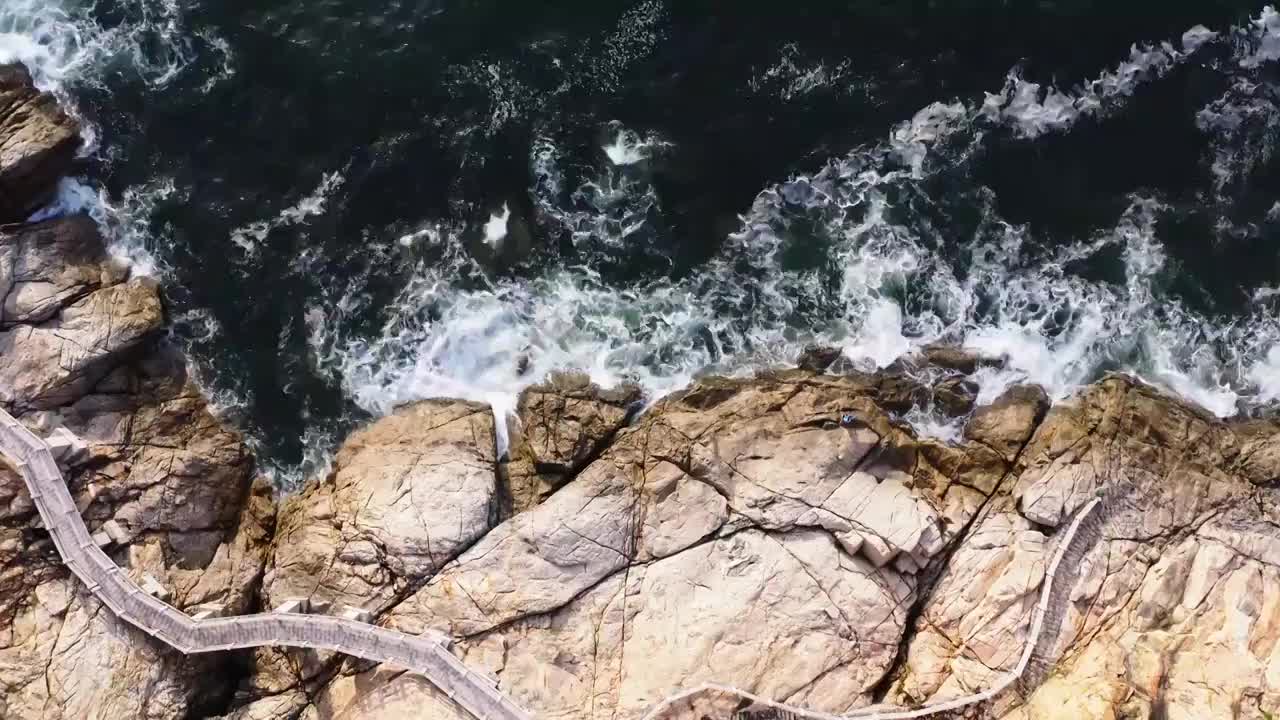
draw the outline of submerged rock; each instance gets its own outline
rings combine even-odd
[[[799,369],[817,373],[824,372],[829,368],[842,356],[842,352],[839,348],[824,346],[812,346],[805,349],[797,359],[796,364]]]
[[[952,345],[942,344],[935,344],[923,347],[918,355],[929,364],[968,375],[975,373],[979,368],[988,367],[1000,368],[1004,366],[1004,360],[983,355],[976,351]]]
[[[976,383],[966,378],[958,377],[950,377],[935,383],[932,389],[932,399],[935,407],[948,417],[963,417],[972,411],[975,406],[979,389]]]

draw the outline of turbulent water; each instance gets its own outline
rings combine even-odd
[[[1272,7],[1229,3],[1041,3],[1019,10],[909,3],[814,3],[762,8],[710,2],[517,3],[405,0],[375,6],[350,0],[181,3],[174,0],[0,0],[0,60],[22,59],[87,125],[82,172],[41,215],[91,211],[136,271],[161,275],[170,296],[177,339],[188,345],[209,394],[250,433],[285,487],[323,467],[336,439],[353,422],[413,399],[444,395],[488,401],[501,411],[521,388],[557,368],[582,368],[604,384],[638,380],[657,396],[704,372],[737,373],[792,361],[806,343],[834,344],[862,367],[882,367],[923,344],[946,340],[1009,359],[1004,370],[982,370],[983,400],[1015,382],[1038,381],[1060,398],[1107,370],[1126,369],[1223,415],[1272,412],[1280,394],[1280,16]],[[925,409],[908,418],[925,432],[954,433]]]

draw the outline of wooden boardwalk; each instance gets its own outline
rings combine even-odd
[[[267,646],[282,646],[326,650],[401,667],[422,675],[479,720],[528,720],[531,716],[495,687],[492,680],[467,668],[442,642],[443,638],[411,635],[344,618],[286,613],[271,613],[197,620],[141,590],[92,540],[48,446],[0,408],[0,451],[23,477],[37,509],[64,563],[115,616],[185,654]]]

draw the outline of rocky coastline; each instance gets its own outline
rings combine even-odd
[[[1109,376],[1052,406],[1041,389],[1024,385],[979,408],[971,377],[987,359],[937,347],[888,370],[869,374],[843,367],[837,352],[814,350],[788,369],[745,379],[704,378],[637,415],[638,389],[602,389],[573,374],[557,375],[523,392],[508,428],[509,451],[499,458],[495,422],[489,407],[446,398],[415,402],[350,434],[329,473],[289,497],[275,498],[241,436],[214,415],[168,342],[162,289],[111,260],[95,224],[80,216],[25,223],[73,165],[78,129],[19,65],[0,69],[0,368],[0,405],[34,429],[70,431],[86,445],[65,473],[86,521],[131,578],[156,586],[177,607],[230,614],[267,610],[301,599],[316,613],[350,605],[396,630],[447,632],[457,655],[542,719],[639,718],[676,692],[710,681],[835,715],[877,704],[911,707],[981,691],[1018,663],[1048,566],[1074,513],[1099,496],[1105,509],[1071,558],[1049,629],[1036,643],[1031,667],[1007,693],[951,716],[1019,719],[1264,718],[1280,709],[1280,424],[1269,420],[1223,420],[1126,376]],[[18,474],[0,464],[0,718],[469,719],[422,677],[333,654],[268,649],[185,657],[116,621],[61,565]],[[662,709],[663,719],[728,718],[753,706],[733,693],[707,691]],[[898,418],[924,402],[964,419],[963,437],[953,444],[919,437]]]

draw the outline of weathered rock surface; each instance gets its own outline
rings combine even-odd
[[[136,351],[161,331],[164,321],[162,304],[154,283],[146,279],[129,279],[125,270],[114,265],[108,258],[102,240],[91,220],[84,217],[69,217],[31,225],[11,226],[0,229],[0,321],[0,401],[16,409],[44,409],[67,405],[86,393],[113,369],[136,357]]]
[[[542,383],[530,387],[521,394],[508,434],[510,447],[507,461],[502,467],[506,488],[503,503],[503,516],[524,511],[540,503],[572,477],[604,447],[638,409],[641,398],[639,389],[629,385],[608,391],[594,386],[586,375],[575,373],[558,373]]]
[[[68,473],[69,483],[91,530],[110,536],[112,554],[134,579],[154,578],[169,592],[171,602],[184,609],[211,603],[227,613],[247,612],[257,603],[255,594],[269,545],[275,506],[266,483],[254,483],[252,460],[238,435],[223,428],[210,413],[198,390],[183,378],[181,363],[154,354],[148,363],[121,365],[87,394],[55,410],[25,413],[20,419],[38,428],[65,427],[85,441],[89,451]],[[0,679],[6,690],[0,709],[6,718],[186,717],[206,706],[225,702],[228,674],[219,670],[233,658],[209,656],[184,658],[116,621],[63,567],[39,521],[22,479],[7,468],[0,471]]]
[[[66,114],[51,95],[37,91],[26,68],[19,64],[0,65],[0,223],[22,221],[50,197],[58,180],[69,170],[80,142],[77,123]]]
[[[311,485],[287,501],[281,509],[274,557],[262,593],[270,607],[292,597],[305,597],[313,602],[345,604],[379,611],[400,594],[428,578],[488,531],[497,518],[497,484],[493,414],[488,406],[464,402],[428,401],[401,408],[390,416],[353,434],[342,447],[329,479]]]
[[[1100,490],[1107,492],[1102,522],[1058,602],[1064,607],[1061,629],[1039,652],[1021,690],[994,707],[996,716],[1016,718],[1261,718],[1280,698],[1280,578],[1275,489],[1262,489],[1252,481],[1280,468],[1266,450],[1278,435],[1274,424],[1254,423],[1233,427],[1125,378],[1114,376],[1051,411],[1019,457],[1020,472],[1012,496],[1001,497],[952,558],[939,585],[921,615],[905,668],[894,690],[899,701],[921,702],[962,695],[985,686],[1017,662],[1053,532]]]
[[[0,400],[16,407],[51,408],[66,404],[86,392],[118,363],[160,331],[163,325],[163,311],[154,283],[145,279],[136,279],[95,291],[63,308],[56,316],[39,325],[18,324],[0,333]]]
[[[110,263],[93,221],[83,215],[38,223],[0,228],[0,295],[4,300],[0,307],[0,328],[6,328],[16,323],[38,324],[48,320],[63,308],[96,290],[120,282],[126,272]]]
[[[311,486],[283,512],[270,595],[320,593],[339,602],[344,596],[323,585],[312,591],[320,574],[393,599],[380,614],[383,623],[416,632],[435,630],[453,634],[466,661],[493,672],[503,689],[543,717],[577,718],[596,711],[637,718],[666,694],[702,680],[726,681],[837,711],[867,703],[872,689],[893,666],[920,574],[975,512],[1006,474],[1009,464],[980,442],[952,448],[919,441],[896,425],[876,401],[884,392],[878,377],[817,377],[804,373],[779,373],[751,381],[707,380],[661,402],[630,425],[624,425],[631,396],[619,398],[566,377],[534,389],[521,403],[523,436],[513,436],[513,455],[527,452],[565,476],[561,486],[487,531],[442,568],[423,568],[425,584],[405,594],[351,581],[351,563],[338,552],[292,567],[301,546],[345,547],[335,528],[365,513],[389,513],[393,495],[369,493],[343,513],[330,510],[343,476],[382,471],[391,453],[358,454],[370,436],[397,437],[414,405],[359,432],[341,453],[333,478]],[[351,700],[351,678],[368,677],[360,666],[337,670],[320,659],[300,656],[292,673],[268,657],[252,681],[263,695],[296,697],[295,717],[362,708],[353,717],[395,717],[394,712]],[[959,473],[971,486],[940,482],[929,455],[948,468],[945,452],[981,457]],[[298,517],[314,534],[304,541],[289,532]],[[459,458],[476,451],[455,442],[446,451]],[[422,448],[438,447],[429,433],[411,439]],[[565,419],[561,431],[549,431],[543,418]],[[266,712],[263,699],[240,712]],[[466,404],[438,403],[456,414]],[[298,584],[277,592],[286,575]],[[850,412],[858,419],[849,427],[839,423]],[[395,691],[422,696],[413,686]],[[961,488],[972,502],[956,501]],[[487,447],[491,435],[475,433]]]
[[[1280,477],[1277,426],[1263,421],[1228,425],[1124,377],[1110,378],[1051,410],[1038,388],[1015,388],[971,417],[960,445],[917,439],[886,412],[883,378],[854,374],[840,378],[786,371],[748,380],[704,380],[650,408],[547,497],[504,520],[381,614],[381,623],[412,631],[439,630],[453,635],[466,662],[494,673],[502,689],[543,718],[640,717],[668,694],[709,680],[832,713],[880,702],[913,706],[977,692],[1000,680],[1021,656],[1050,561],[1074,512],[1103,490],[1108,498],[1058,573],[1050,618],[1023,681],[977,713],[1018,718],[1257,718],[1277,701],[1280,614],[1275,477]],[[281,685],[294,717],[395,718],[404,706],[443,702],[413,678],[332,666]],[[704,692],[667,709],[665,718],[718,717],[742,706],[739,697]],[[438,715],[454,718],[458,710],[444,702]]]
[[[183,359],[155,340],[165,320],[156,286],[111,263],[95,226],[86,217],[0,227],[0,404],[39,433],[74,433],[86,451],[67,454],[66,478],[89,527],[131,577],[157,581],[178,608],[215,607],[226,613],[246,612],[257,605],[256,593],[269,546],[275,510],[269,486],[255,479],[252,459],[239,435],[222,427],[185,373]],[[183,657],[117,621],[63,567],[20,476],[0,464],[0,718],[196,718],[227,705],[233,688],[232,655]],[[0,220],[19,220],[47,195],[72,158],[77,143],[74,124],[57,110],[51,98],[34,92],[24,69],[0,66]]]

